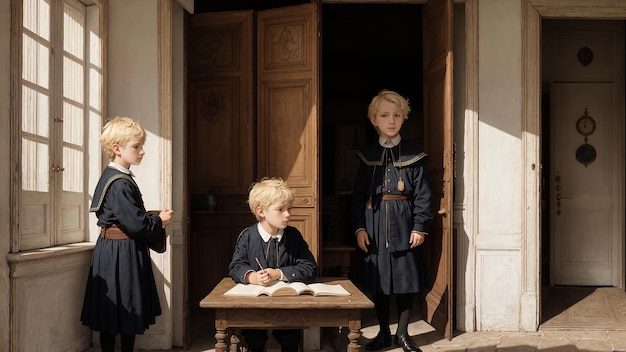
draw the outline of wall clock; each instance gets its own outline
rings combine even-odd
[[[578,132],[579,133],[585,137],[590,135],[594,132],[596,128],[596,124],[594,119],[591,116],[587,115],[587,111],[585,111],[585,115],[584,115],[579,118],[578,119],[576,123],[576,128]]]

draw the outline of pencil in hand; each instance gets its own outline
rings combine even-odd
[[[258,259],[258,258],[255,257],[255,259],[260,269],[264,271],[265,270]]]

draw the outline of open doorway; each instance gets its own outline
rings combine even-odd
[[[556,20],[544,20],[542,24],[543,59],[542,110],[542,242],[541,260],[542,268],[542,314],[541,329],[585,328],[620,329],[626,327],[626,320],[621,319],[620,307],[626,299],[624,291],[624,124],[624,21]]]
[[[422,65],[422,5],[348,4],[322,4],[322,63],[321,67],[322,103],[322,191],[322,260],[332,263],[338,263],[332,256],[337,254],[333,251],[324,252],[324,248],[343,246],[355,248],[354,236],[349,212],[352,189],[358,166],[357,151],[376,140],[377,135],[367,118],[367,108],[371,98],[384,89],[394,90],[408,98],[412,109],[408,120],[403,127],[402,136],[423,146],[422,91],[423,80]],[[358,280],[358,263],[353,253],[348,275],[354,280]],[[340,268],[330,266],[324,268],[326,275],[341,274]]]
[[[350,224],[346,222],[349,200],[353,179],[349,162],[356,162],[356,150],[375,139],[375,133],[367,121],[365,111],[370,100],[380,89],[393,89],[408,97],[412,108],[409,121],[404,124],[402,137],[424,145],[423,110],[424,91],[431,92],[430,107],[439,109],[428,115],[443,117],[430,124],[440,131],[452,132],[450,126],[446,129],[439,125],[451,119],[451,114],[447,114],[445,92],[451,91],[449,82],[438,82],[452,75],[446,64],[432,65],[438,69],[430,80],[423,78],[422,47],[422,12],[428,13],[429,5],[322,4],[320,14],[323,23],[321,40],[322,62],[319,66],[322,73],[321,122],[322,138],[307,145],[307,149],[321,150],[321,184],[319,201],[322,218],[320,229],[308,232],[319,236],[314,248],[319,249],[333,239],[349,247],[353,236]],[[213,174],[207,152],[218,150],[221,158],[224,145],[214,148],[190,143],[190,147],[204,152],[198,154],[190,183],[192,208],[190,248],[199,250],[189,258],[190,303],[192,307],[212,286],[211,280],[201,275],[212,275],[210,279],[218,279],[226,275],[225,266],[238,233],[248,221],[249,211],[244,210],[246,191],[240,184],[230,184],[231,178],[218,178],[221,174]],[[190,87],[189,96],[197,98],[198,104],[190,103],[190,121],[194,116],[204,118],[199,97],[208,96],[217,109],[221,100],[205,92],[221,81],[211,78],[216,74],[203,62],[223,56],[205,56],[214,49],[226,47],[221,40],[230,36],[207,36],[189,46],[199,48],[197,54],[199,69],[209,70],[200,74],[190,72],[189,76],[201,81]],[[446,312],[436,317],[446,317],[445,325],[450,323],[450,273],[431,276],[448,280],[446,285],[436,285],[443,290],[431,293],[434,308],[444,307]],[[434,244],[432,270],[452,268],[449,264],[451,245]],[[447,42],[430,46],[434,53],[428,57],[437,63],[448,55],[449,44],[447,36],[438,32],[426,37]],[[236,152],[237,158],[222,158],[227,162],[236,159],[242,162],[241,170],[254,170],[255,159],[254,148],[240,152],[231,147],[237,143],[224,143]],[[239,67],[254,67],[254,54],[240,56],[253,61],[247,65],[226,65],[215,68],[227,70],[228,77],[238,73],[243,79],[252,77],[247,86],[255,87],[253,74],[240,74]],[[207,137],[212,130],[190,129],[199,143],[210,143],[212,139]],[[431,147],[435,156],[434,165],[444,165],[440,159],[453,149]],[[249,124],[241,122],[232,131],[233,142],[243,133],[250,133]],[[197,13],[207,23],[199,24],[200,36],[209,26],[217,26],[219,22]],[[450,11],[440,11],[437,18],[426,16],[442,23],[451,23]],[[248,95],[232,95],[251,97],[248,102],[237,102],[243,111],[255,105],[254,92]],[[204,200],[208,194],[217,196],[217,210],[209,208]],[[438,146],[444,133],[431,134],[431,145]],[[245,19],[253,18],[255,8],[245,6]],[[213,10],[225,16],[238,16],[222,8]],[[358,268],[349,264],[347,274],[353,277]],[[351,27],[342,27],[347,17],[353,20]],[[188,332],[206,324],[191,323]],[[429,81],[433,89],[423,90],[424,81]],[[446,224],[437,229],[442,232],[452,228]],[[216,188],[219,182],[226,183],[223,189]],[[207,47],[206,42],[219,42],[214,46]],[[252,33],[254,26],[241,26],[253,29],[242,33]],[[253,45],[254,35],[246,36]],[[215,265],[204,265],[210,258]],[[249,151],[247,159],[240,156]],[[446,304],[439,304],[440,299],[446,300]],[[218,224],[224,228],[217,228],[211,224]],[[429,29],[444,28],[434,25]],[[255,111],[250,111],[250,116],[254,118]],[[225,246],[217,249],[215,243]],[[453,193],[446,189],[446,196]],[[450,6],[438,6],[446,10]]]

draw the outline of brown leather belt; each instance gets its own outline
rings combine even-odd
[[[409,195],[403,194],[385,194],[381,196],[382,201],[383,200],[406,200],[410,199]]]
[[[115,240],[122,240],[131,238],[129,237],[116,225],[109,225],[111,226],[103,227],[101,229],[101,236],[108,239]]]

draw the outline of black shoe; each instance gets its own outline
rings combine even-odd
[[[377,351],[383,349],[383,348],[391,346],[391,337],[390,333],[385,333],[379,332],[374,339],[367,344],[365,345],[365,349],[369,351]]]
[[[422,352],[420,348],[416,346],[416,345],[412,339],[408,334],[404,334],[402,335],[397,335],[394,337],[395,343],[402,347],[403,351],[406,352]]]

